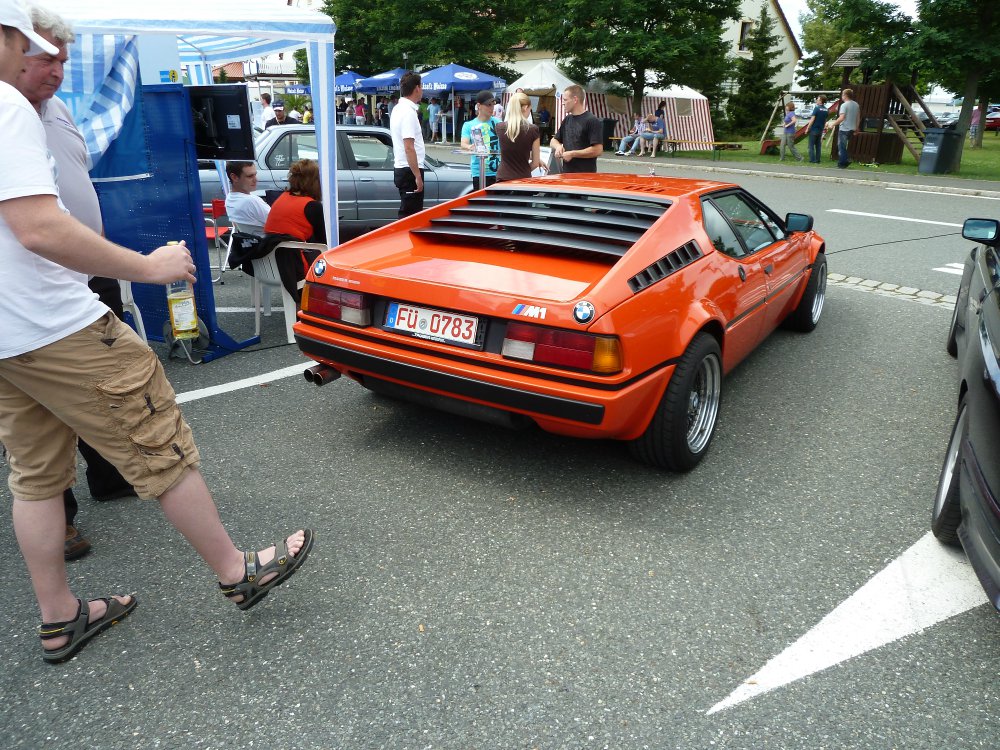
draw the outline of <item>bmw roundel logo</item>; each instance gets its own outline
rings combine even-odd
[[[573,315],[576,321],[582,324],[590,322],[594,317],[595,313],[595,309],[593,305],[586,301],[581,301],[574,306]]]
[[[317,277],[321,276],[325,273],[326,267],[326,263],[324,259],[320,259],[315,262],[313,269],[314,273]]]

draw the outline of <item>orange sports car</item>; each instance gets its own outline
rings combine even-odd
[[[535,423],[545,431],[578,437],[625,439],[639,460],[673,470],[691,470],[707,452],[717,423],[724,376],[780,324],[806,333],[816,327],[824,307],[827,272],[824,240],[813,231],[811,216],[793,213],[781,218],[738,185],[697,180],[612,174],[555,176],[500,183],[401,220],[322,254],[308,273],[295,334],[303,353],[320,363],[306,371],[306,378],[320,385],[345,374],[371,390],[512,427]]]

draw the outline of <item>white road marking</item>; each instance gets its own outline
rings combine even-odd
[[[214,309],[216,313],[253,313],[256,309],[252,307],[218,307]],[[280,307],[278,312],[284,312]]]
[[[962,194],[944,193],[938,191],[928,190],[922,190],[903,188],[888,187],[887,190],[928,194],[936,196],[943,195],[949,195],[953,197],[986,199],[995,201],[1000,200],[998,197],[977,195]]]
[[[768,662],[764,667],[706,713],[718,712],[922,630],[987,602],[986,597],[966,557],[961,551],[941,544],[929,532],[831,612],[796,642]]]
[[[927,224],[960,228],[964,225],[953,223],[936,221],[907,217],[897,216],[837,209],[828,209],[827,212],[858,216],[895,220],[907,222]]]
[[[964,263],[950,263],[942,267],[938,267],[931,270],[961,276],[964,272]]]
[[[258,385],[290,377],[301,376],[305,369],[312,364],[312,360],[304,360],[302,363],[252,377],[227,383],[186,392],[176,396],[176,403],[186,403],[204,398]]]

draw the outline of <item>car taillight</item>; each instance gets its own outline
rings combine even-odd
[[[301,310],[359,326],[371,326],[371,307],[370,298],[362,293],[314,283],[306,283],[301,303]]]
[[[622,370],[620,341],[614,336],[602,336],[518,323],[508,323],[502,349],[503,356],[527,361],[601,373],[614,373]]]

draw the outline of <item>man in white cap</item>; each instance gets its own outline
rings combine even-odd
[[[254,605],[297,570],[312,548],[313,533],[301,530],[262,552],[241,552],[232,544],[198,468],[200,456],[156,355],[87,288],[87,273],[162,285],[177,280],[195,281],[195,265],[185,244],[159,247],[146,256],[109,242],[70,216],[58,198],[53,163],[37,111],[12,85],[24,69],[24,54],[58,54],[58,49],[35,32],[28,13],[18,0],[0,0],[0,130],[7,146],[0,150],[0,265],[5,277],[0,301],[0,441],[7,451],[14,531],[41,611],[42,656],[48,662],[66,661],[98,634],[129,614],[138,604],[134,595],[85,600],[73,596],[65,571],[63,491],[73,483],[77,434],[113,463],[142,496],[157,498],[168,520],[183,534],[219,578],[222,592],[244,610]]]
[[[54,95],[63,82],[64,65],[68,57],[67,45],[75,40],[72,29],[62,18],[46,9],[34,5],[31,14],[34,31],[57,48],[58,54],[52,55],[43,52],[25,57],[24,68],[15,85],[38,113],[45,128],[47,145],[57,165],[57,182],[60,198],[72,216],[100,234],[104,231],[99,200],[89,176],[89,159],[86,144],[65,104]],[[109,500],[134,495],[134,491],[115,468],[83,441],[79,441],[79,448],[87,463],[86,476],[91,495],[96,500]],[[64,556],[69,561],[89,552],[90,542],[76,529],[75,522],[78,506],[73,490],[69,488],[64,493],[67,522]],[[118,280],[94,275],[87,284],[120,319],[124,317],[123,304]]]

